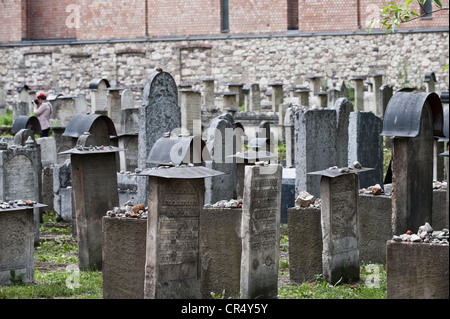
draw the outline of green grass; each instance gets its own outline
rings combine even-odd
[[[12,110],[8,109],[6,109],[6,115],[1,116],[0,119],[0,126],[12,126],[13,122],[13,114]]]
[[[386,273],[383,265],[362,265],[361,267],[360,282],[349,284],[343,284],[339,283],[332,285],[325,281],[320,274],[316,275],[316,280],[313,282],[304,283],[300,285],[291,285],[284,287],[280,287],[278,291],[278,298],[281,299],[386,299]],[[374,266],[379,268],[379,273],[376,277],[372,271],[366,271],[366,269]],[[376,278],[376,280],[372,280],[372,278]]]
[[[40,230],[41,234],[50,233],[57,235],[55,239],[47,241],[41,239],[39,244],[35,249],[35,253],[34,257],[36,269],[36,265],[53,265],[44,270],[35,270],[35,282],[31,284],[25,284],[18,278],[10,286],[0,286],[0,299],[100,299],[103,297],[102,278],[102,272],[98,271],[73,271],[73,267],[78,267],[78,247],[76,239],[71,236],[72,231],[70,227],[61,227],[69,225],[62,223],[57,223],[54,213],[46,213],[43,217],[43,222],[40,226]]]
[[[10,286],[0,286],[0,299],[103,299],[102,271],[74,271],[66,267],[78,267],[78,248],[77,241],[71,235],[71,227],[61,227],[63,223],[57,223],[54,214],[45,214],[40,229],[42,233],[55,233],[59,235],[53,240],[46,241],[41,240],[40,245],[35,248],[35,265],[53,265],[48,268],[44,267],[39,270],[35,270],[35,282],[31,284],[24,284],[18,277]],[[286,286],[279,286],[278,293],[278,299],[386,299],[386,273],[384,265],[376,265],[361,265],[360,281],[356,283],[332,285],[323,280],[320,274],[316,275],[315,282],[298,285],[290,284]],[[289,261],[287,256],[281,256],[279,262],[279,275],[289,276]],[[287,253],[289,239],[287,235],[287,229],[281,228],[281,251]],[[212,297],[217,299],[224,298],[223,293]]]

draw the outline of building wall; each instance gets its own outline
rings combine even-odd
[[[293,86],[309,86],[308,77],[314,75],[322,75],[324,83],[329,87],[340,80],[345,80],[348,87],[353,87],[351,77],[378,73],[385,74],[384,82],[399,88],[404,84],[409,87],[424,87],[425,72],[435,72],[438,82],[436,86],[437,91],[448,90],[449,74],[442,69],[449,62],[449,32],[399,33],[388,35],[383,34],[300,36],[280,36],[229,38],[209,38],[189,40],[98,42],[79,44],[62,44],[22,46],[12,45],[0,46],[0,86],[6,91],[8,105],[18,98],[16,89],[25,83],[33,89],[51,91],[59,88],[63,94],[73,94],[84,93],[89,100],[88,84],[94,78],[106,78],[113,86],[132,89],[139,100],[143,85],[150,74],[159,67],[173,75],[177,83],[192,82],[196,89],[202,90],[202,78],[216,78],[216,93],[228,91],[227,83],[259,83],[263,91],[268,88],[269,83],[282,82],[286,95]]]
[[[0,42],[17,42],[21,41],[24,36],[23,32],[25,32],[22,27],[24,17],[21,16],[24,15],[25,17],[25,8],[21,0],[3,0],[0,5]]]
[[[138,1],[128,0],[3,0],[1,4],[0,19],[0,43],[20,42],[24,37],[28,40],[76,38],[78,40],[126,39],[144,38],[227,35],[269,34],[285,34],[289,25],[295,25],[295,14],[288,14],[288,8],[298,5],[298,33],[356,31],[364,31],[366,20],[376,16],[381,6],[390,2],[385,0],[308,1],[304,0],[293,1],[249,0],[250,1],[229,0],[229,31],[225,33],[221,32],[221,0],[181,0],[177,1],[149,0]],[[433,19],[418,19],[401,26],[407,29],[448,27],[448,11],[433,13]],[[442,0],[443,7],[448,7],[449,0]],[[414,10],[421,12],[417,5],[413,5]]]

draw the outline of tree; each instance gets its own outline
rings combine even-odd
[[[392,2],[387,5],[382,7],[379,11],[379,16],[367,22],[366,27],[368,32],[370,33],[373,27],[378,26],[386,30],[386,34],[393,33],[396,27],[409,22],[420,18],[431,13],[442,11],[449,11],[449,8],[443,7],[440,0],[406,0],[403,4],[399,4]],[[411,9],[412,3],[416,3],[421,7],[422,14],[420,14]],[[436,8],[427,11],[425,5],[427,1],[431,1],[431,4]],[[444,67],[444,71],[448,69],[449,65],[448,64]]]

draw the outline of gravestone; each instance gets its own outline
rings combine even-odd
[[[57,162],[56,142],[54,138],[52,137],[44,137],[42,138],[38,138],[36,142],[40,145],[42,166],[48,166],[56,164]]]
[[[229,114],[224,114],[212,120],[208,129],[206,145],[212,158],[212,162],[207,162],[204,166],[227,174],[205,179],[205,203],[209,203],[213,204],[220,200],[229,200],[237,197],[237,186],[236,165],[234,159],[228,157],[236,152],[236,149],[240,149],[239,144],[239,138],[236,138],[235,133],[244,133],[242,132],[235,132],[235,130],[242,130],[236,126],[233,117]]]
[[[156,141],[165,133],[181,127],[181,116],[180,109],[178,105],[178,91],[177,86],[172,76],[166,72],[154,72],[149,77],[145,85],[142,105],[139,109],[139,129],[138,152],[138,166],[141,170],[152,166],[146,162],[147,157]],[[138,202],[147,204],[148,182],[146,178],[138,178]]]
[[[269,83],[271,84],[267,84],[272,88],[272,111],[279,114],[279,117],[282,124],[283,116],[283,110],[280,105],[282,105],[284,100],[283,91],[283,84],[281,83]]]
[[[245,166],[245,173],[242,220],[242,246],[241,271],[240,298],[250,299],[259,298],[276,298],[278,293],[278,274],[280,231],[280,211],[282,167],[276,164],[262,165]]]
[[[309,107],[309,98],[310,90],[307,88],[300,88],[295,91],[298,95],[299,102],[298,100],[298,102],[300,106],[305,107]]]
[[[73,192],[73,199],[76,215],[76,219],[77,237],[79,249],[79,259],[80,269],[84,270],[95,269],[102,270],[102,218],[106,210],[111,207],[115,207],[119,206],[118,195],[116,153],[121,149],[111,146],[96,146],[94,137],[89,134],[82,134],[77,142],[77,147],[65,152],[66,154],[70,154],[71,168],[71,173]]]
[[[27,200],[38,202],[42,202],[42,170],[40,146],[34,142],[33,138],[29,137],[24,143],[13,145],[0,151],[0,198],[4,201]],[[39,209],[34,209],[34,239],[35,243],[39,243]],[[16,136],[30,130],[20,130]]]
[[[325,280],[333,285],[341,280],[348,283],[358,281],[360,269],[358,242],[359,234],[358,213],[358,177],[356,173],[365,171],[366,169],[331,168],[326,170],[308,173],[321,176],[320,188],[321,196],[321,218],[323,249],[322,256],[323,275]]]
[[[237,93],[236,98],[236,107],[239,107],[243,105],[244,103],[244,99],[243,88],[244,84],[240,83],[230,83],[232,84],[228,84],[229,91]]]
[[[204,91],[202,97],[202,106],[214,106],[215,94],[215,79],[210,78],[208,79],[204,79],[202,80],[204,87]]]
[[[222,173],[213,171],[201,166],[187,166],[166,168],[147,169],[137,174],[149,178],[147,238],[145,274],[144,299],[156,299],[201,298],[201,277],[200,214],[204,201],[204,178]]]
[[[348,165],[350,165],[356,161],[357,161],[366,167],[371,167],[375,170],[362,174],[359,178],[359,188],[364,188],[378,184],[383,185],[383,139],[381,135],[383,124],[381,119],[371,112],[351,112],[348,127]]]
[[[385,84],[380,87],[379,110],[377,114],[379,116],[384,119],[385,111],[390,99],[392,98],[393,94],[393,87]]]
[[[91,81],[89,85],[90,94],[91,100],[91,113],[96,114],[107,115],[108,113],[107,107],[108,101],[108,96],[107,98],[108,90],[109,86],[110,88],[109,80],[96,78]]]
[[[240,289],[240,272],[242,248],[241,232],[242,208],[204,208],[201,212],[200,220],[201,242],[201,260],[202,264],[201,271],[201,284],[202,298],[207,299],[211,299],[211,293],[218,295],[225,291],[224,298],[234,298],[239,297]]]
[[[315,276],[322,273],[322,248],[321,210],[320,207],[292,207],[288,209],[288,223],[289,245],[289,269],[290,279],[293,283],[300,284],[304,282],[310,282],[315,280]]]
[[[381,100],[380,90],[383,84],[383,74],[373,74],[369,75],[373,80],[373,92],[375,101],[375,111],[374,113],[379,116],[382,116],[383,112],[381,108],[383,104],[380,104]]]
[[[331,108],[336,111],[336,160],[335,165],[342,167],[347,165],[349,156],[348,152],[349,138],[349,117],[354,108],[353,104],[346,98],[339,98],[336,102]]]
[[[320,197],[320,177],[307,175],[307,172],[325,169],[337,165],[336,138],[336,131],[337,115],[336,110],[328,108],[321,108],[319,109],[302,109],[296,112],[294,116],[295,134],[295,158],[296,180],[296,192],[297,196],[302,190],[308,192],[316,197]]]
[[[284,119],[285,140],[286,146],[286,168],[294,167],[295,163],[294,156],[295,158],[295,136],[294,117],[295,107],[291,105],[286,111]]]
[[[128,89],[126,89],[122,91],[121,96],[121,110],[129,109],[133,109],[135,108],[134,101],[134,95],[132,91]]]
[[[5,91],[1,86],[0,88],[0,117],[6,115],[7,104],[6,101],[6,95]]]
[[[181,95],[180,99],[181,119],[181,125],[182,131],[184,131],[190,135],[201,135],[201,93],[198,91],[184,89],[179,91],[180,95]]]
[[[30,103],[26,101],[15,101],[12,106],[13,116],[13,122],[20,116],[27,116],[29,113],[29,105]]]
[[[11,204],[0,200],[0,285],[7,285],[16,280],[25,283],[34,283],[34,233],[35,223],[33,215],[35,211],[46,206],[38,203],[27,204],[23,203],[19,204]],[[12,271],[14,271],[14,277],[10,276]]]
[[[125,218],[104,216],[102,221],[103,247],[102,273],[103,275],[103,299],[144,299],[144,281],[145,273],[147,220],[140,218]]]
[[[223,101],[222,106],[222,110],[223,112],[227,110],[228,109],[236,109],[238,106],[237,101],[238,97],[238,93],[234,92],[225,92],[221,93]]]
[[[386,110],[382,135],[393,137],[392,168],[392,186],[393,190],[392,201],[393,208],[392,225],[394,234],[401,234],[409,230],[415,231],[426,222],[432,223],[431,216],[432,212],[433,154],[433,136],[443,136],[443,115],[442,106],[439,97],[436,93],[406,92],[397,92],[391,99]]]
[[[260,112],[261,110],[261,95],[260,88],[259,84],[255,83],[251,84],[249,92],[249,110],[247,111],[254,112]]]
[[[108,117],[112,120],[115,125],[117,130],[121,132],[121,112],[122,108],[121,101],[121,95],[120,93],[122,89],[114,88],[108,88],[107,91],[107,113]]]
[[[435,87],[437,82],[435,73],[433,72],[428,72],[425,74],[425,78],[424,81],[426,84],[427,88],[427,92],[435,92]]]
[[[355,109],[359,111],[364,111],[364,83],[365,77],[359,76],[361,77],[354,77],[349,80],[351,80],[355,82],[355,88],[354,94],[355,104]]]

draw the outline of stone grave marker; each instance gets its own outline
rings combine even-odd
[[[443,136],[443,115],[442,106],[439,97],[436,93],[410,92],[397,92],[391,99],[386,110],[383,126],[382,136],[393,137],[392,166],[392,186],[393,190],[392,201],[392,209],[393,233],[401,234],[409,230],[415,231],[426,222],[432,223],[431,216],[432,212],[433,176],[433,150],[434,136]]]
[[[28,136],[26,141],[21,140],[20,144],[16,144],[17,138],[15,144],[0,151],[0,198],[4,201],[29,200],[37,202],[41,202],[42,198],[42,170],[40,146],[25,132],[31,132],[30,130],[22,129],[15,136]],[[39,243],[39,209],[34,209],[34,242]]]
[[[236,165],[233,159],[227,156],[234,154],[238,148],[238,142],[234,133],[243,133],[234,130],[242,130],[237,127],[232,116],[228,113],[213,119],[210,123],[208,130],[206,144],[213,160],[205,164],[206,167],[225,173],[226,174],[205,179],[205,203],[213,204],[220,200],[227,200],[237,198],[236,187],[237,182],[236,169]]]
[[[354,85],[355,91],[354,95],[355,103],[355,109],[359,111],[364,111],[364,83],[365,77],[361,76],[357,76],[350,79],[351,80],[355,82],[355,87]]]
[[[249,110],[247,111],[254,112],[260,112],[261,110],[261,94],[260,87],[258,83],[254,83],[250,85],[249,96]]]
[[[321,216],[322,238],[323,245],[322,258],[323,275],[325,280],[330,283],[334,284],[341,280],[348,283],[359,281],[360,266],[358,244],[359,233],[358,214],[358,179],[357,172],[360,173],[370,169],[360,168],[354,168],[350,169],[346,167],[344,168],[335,168],[309,173],[308,174],[321,176],[320,186],[321,198]]]
[[[181,121],[181,126],[182,130],[191,135],[199,135],[201,132],[201,92],[187,89],[179,90],[180,97]]]
[[[77,142],[77,147],[63,153],[70,154],[71,168],[71,173],[73,192],[73,199],[76,215],[77,236],[79,249],[79,259],[80,269],[84,270],[95,269],[102,270],[102,218],[106,210],[111,207],[119,206],[118,195],[116,153],[121,149],[111,146],[97,146],[94,136],[88,134],[81,135]]]
[[[138,166],[141,170],[152,166],[146,162],[147,157],[156,141],[166,132],[170,132],[181,127],[181,114],[178,102],[178,91],[177,86],[173,78],[169,73],[156,71],[150,75],[146,82],[143,95],[143,100],[142,105],[139,109]],[[148,182],[146,178],[138,178],[138,199],[139,203],[147,203],[148,195]]]
[[[34,211],[46,206],[33,201],[27,204],[21,198],[18,202],[9,204],[9,201],[0,201],[0,285],[10,285],[12,280],[20,280],[24,283],[34,283],[34,237],[35,229]],[[11,277],[11,271],[14,271],[14,278]]]
[[[275,164],[261,165],[245,166],[245,173],[242,220],[242,246],[241,271],[240,298],[250,299],[259,298],[276,298],[278,293],[278,274],[280,231],[280,213],[282,166]]]
[[[206,78],[202,80],[204,88],[204,91],[202,97],[202,106],[210,106],[208,107],[214,106],[215,94],[215,79],[211,78]]]
[[[383,185],[383,138],[381,134],[383,126],[382,120],[377,116],[371,112],[358,112],[360,111],[350,113],[348,128],[348,165],[352,165],[357,160],[361,165],[374,168],[374,170],[363,174],[359,177],[359,188],[364,188],[378,184]]]
[[[108,81],[109,80],[96,78],[91,81],[89,85],[90,94],[91,98],[91,113],[94,114],[108,115],[108,111],[107,107],[108,103],[108,89],[110,85]]]

